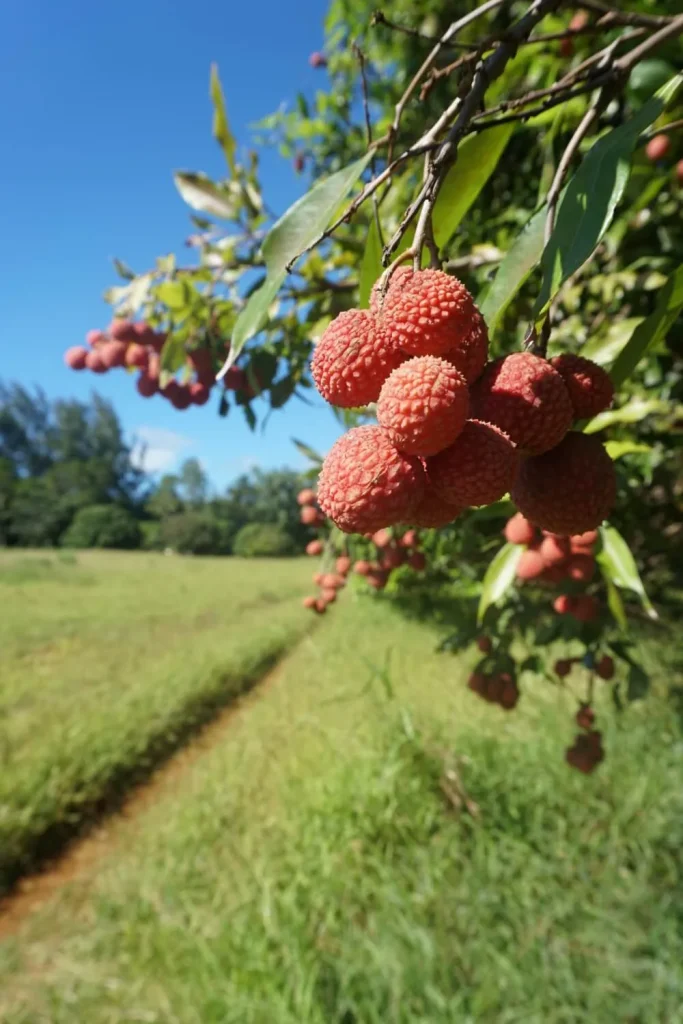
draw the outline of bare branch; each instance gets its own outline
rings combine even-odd
[[[627,54],[614,63],[617,68],[627,73],[648,54],[662,43],[669,39],[683,34],[683,14],[671,20]]]
[[[427,35],[414,28],[402,25],[389,19],[380,9],[373,13],[370,24],[373,26],[380,24],[411,37],[427,43],[435,44],[441,41],[436,37]],[[450,42],[443,45],[453,48],[472,49],[471,44],[454,42]]]
[[[673,20],[673,17],[627,12],[612,8],[599,0],[581,0],[581,7],[603,15],[609,14],[615,24],[641,26],[647,28],[658,28],[666,25]]]

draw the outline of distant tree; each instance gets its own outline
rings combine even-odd
[[[160,520],[179,513],[183,511],[183,503],[178,493],[178,476],[166,473],[161,479],[158,484],[151,492],[145,503],[145,512],[155,519]]]
[[[197,507],[206,503],[209,492],[209,480],[198,459],[194,458],[188,458],[182,464],[178,477],[178,488],[181,496],[185,503],[192,507]]]
[[[159,547],[164,548],[168,547],[182,554],[206,555],[215,554],[228,554],[230,547],[230,539],[223,523],[208,511],[188,511],[163,519],[159,525]]]
[[[281,527],[275,524],[255,523],[244,525],[235,538],[233,546],[233,554],[239,557],[277,557],[290,556],[296,554],[296,546],[291,536]]]
[[[129,549],[139,547],[141,539],[140,525],[129,511],[119,506],[111,504],[87,506],[79,509],[62,539],[62,546],[76,548],[114,548]]]

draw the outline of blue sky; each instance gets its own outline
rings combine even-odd
[[[159,253],[184,251],[183,242],[190,230],[187,209],[173,187],[172,170],[186,168],[220,176],[224,171],[221,153],[212,138],[208,82],[211,61],[218,62],[232,127],[239,142],[247,143],[250,125],[301,91],[312,92],[326,72],[309,68],[308,56],[322,45],[326,0],[297,0],[294,5],[275,0],[243,3],[227,0],[190,4],[169,0],[123,0],[112,6],[85,0],[26,0],[5,6],[0,44],[0,132],[4,157],[0,162],[0,377],[40,385],[53,397],[87,398],[93,386],[113,402],[128,433],[147,440],[151,467],[171,470],[178,459],[194,454],[200,458],[219,489],[248,466],[305,465],[288,439],[295,435],[324,451],[341,431],[321,399],[313,409],[295,400],[271,418],[265,433],[251,433],[235,409],[225,421],[217,417],[214,404],[180,413],[158,398],[146,402],[136,394],[132,380],[120,371],[99,377],[67,370],[61,359],[67,346],[82,343],[86,329],[107,325],[109,310],[100,295],[116,279],[110,260],[117,255],[138,271],[148,268]],[[270,206],[281,213],[306,187],[284,160],[274,153],[263,156],[265,192]]]

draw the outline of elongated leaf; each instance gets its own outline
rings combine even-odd
[[[232,219],[235,213],[235,202],[234,197],[228,189],[222,187],[202,173],[188,172],[175,172],[174,177],[174,182],[182,198],[191,208],[218,218],[228,220]]]
[[[224,96],[216,63],[212,64],[210,79],[210,96],[214,106],[213,129],[214,137],[222,148],[231,173],[235,175],[236,168],[235,164],[236,142],[230,130]]]
[[[648,349],[664,339],[683,307],[683,266],[680,266],[661,289],[655,311],[635,328],[629,340],[615,360],[610,374],[617,389],[631,374]]]
[[[270,276],[280,272],[327,227],[339,204],[348,193],[370,161],[371,152],[365,156],[330,176],[317,182],[308,193],[295,202],[272,228],[263,244],[263,256]]]
[[[628,343],[635,330],[643,321],[644,317],[633,317],[622,320],[610,325],[605,335],[598,335],[591,338],[581,347],[581,355],[607,368],[613,364],[618,356]]]
[[[605,448],[608,454],[613,461],[628,454],[641,453],[646,453],[652,451],[651,446],[633,441],[625,440],[606,441]]]
[[[171,375],[175,373],[186,361],[186,355],[184,343],[177,337],[173,335],[169,335],[163,345],[160,355],[160,369]]]
[[[624,631],[628,631],[628,622],[624,606],[619,591],[608,575],[604,575],[607,592],[607,598],[608,606],[612,615],[619,626]]]
[[[614,424],[630,424],[639,422],[653,413],[667,408],[667,403],[656,399],[634,399],[620,408],[605,411],[595,416],[584,428],[584,432],[589,434],[599,432]]]
[[[292,437],[292,442],[301,454],[316,465],[322,465],[323,459],[315,450],[303,442]]]
[[[359,308],[368,308],[372,287],[382,272],[382,246],[374,216],[371,221],[361,264],[359,287]]]
[[[596,141],[569,182],[559,203],[554,230],[542,257],[543,279],[534,314],[540,315],[565,281],[582,266],[591,255],[612,221],[616,207],[623,194],[629,176],[631,156],[641,133],[661,114],[683,80],[683,76],[675,76],[631,118]]]
[[[524,548],[519,545],[505,544],[498,552],[487,569],[482,585],[482,590],[477,613],[477,621],[481,623],[488,608],[499,601],[512,585],[515,578],[516,568]]]
[[[191,303],[192,297],[192,289],[188,282],[182,281],[167,281],[161,283],[156,290],[156,296],[159,301],[163,303],[169,308],[175,311],[183,310]]]
[[[491,334],[495,330],[507,307],[538,263],[543,251],[543,239],[546,210],[545,204],[534,214],[513,243],[500,264],[497,273],[479,307],[486,320]]]
[[[260,330],[267,320],[269,307],[277,295],[285,276],[284,271],[274,277],[268,277],[258,289],[254,291],[241,311],[234,325],[228,357],[217,377],[220,380],[237,359],[246,342]]]
[[[602,548],[598,556],[603,572],[617,587],[634,592],[640,599],[648,615],[655,620],[658,616],[647,595],[636,565],[635,560],[626,542],[617,530],[613,526],[600,527]]]
[[[456,162],[448,173],[438,194],[433,213],[434,233],[435,240],[440,249],[448,242],[495,169],[514,129],[514,123],[500,125],[482,133],[469,136],[458,146]]]

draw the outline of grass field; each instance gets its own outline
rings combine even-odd
[[[5,552],[0,561],[0,891],[36,858],[49,852],[104,803],[115,800],[132,779],[143,775],[189,731],[256,679],[301,636],[308,622],[302,619],[299,601],[311,568],[304,561],[244,561],[236,559],[188,559],[139,553],[21,554]]]
[[[515,714],[485,705],[465,689],[466,659],[434,654],[436,635],[423,625],[405,621],[389,605],[348,593],[278,668],[276,681],[234,718],[221,741],[194,761],[175,787],[143,814],[87,882],[73,883],[33,916],[19,936],[0,944],[0,1019],[6,1024],[150,1022],[154,1024],[440,1024],[597,1024],[683,1021],[683,741],[677,716],[657,693],[618,716],[599,707],[608,758],[593,777],[582,777],[563,764],[563,750],[573,733],[571,697],[543,683],[527,685]],[[463,794],[477,806],[463,812]]]

